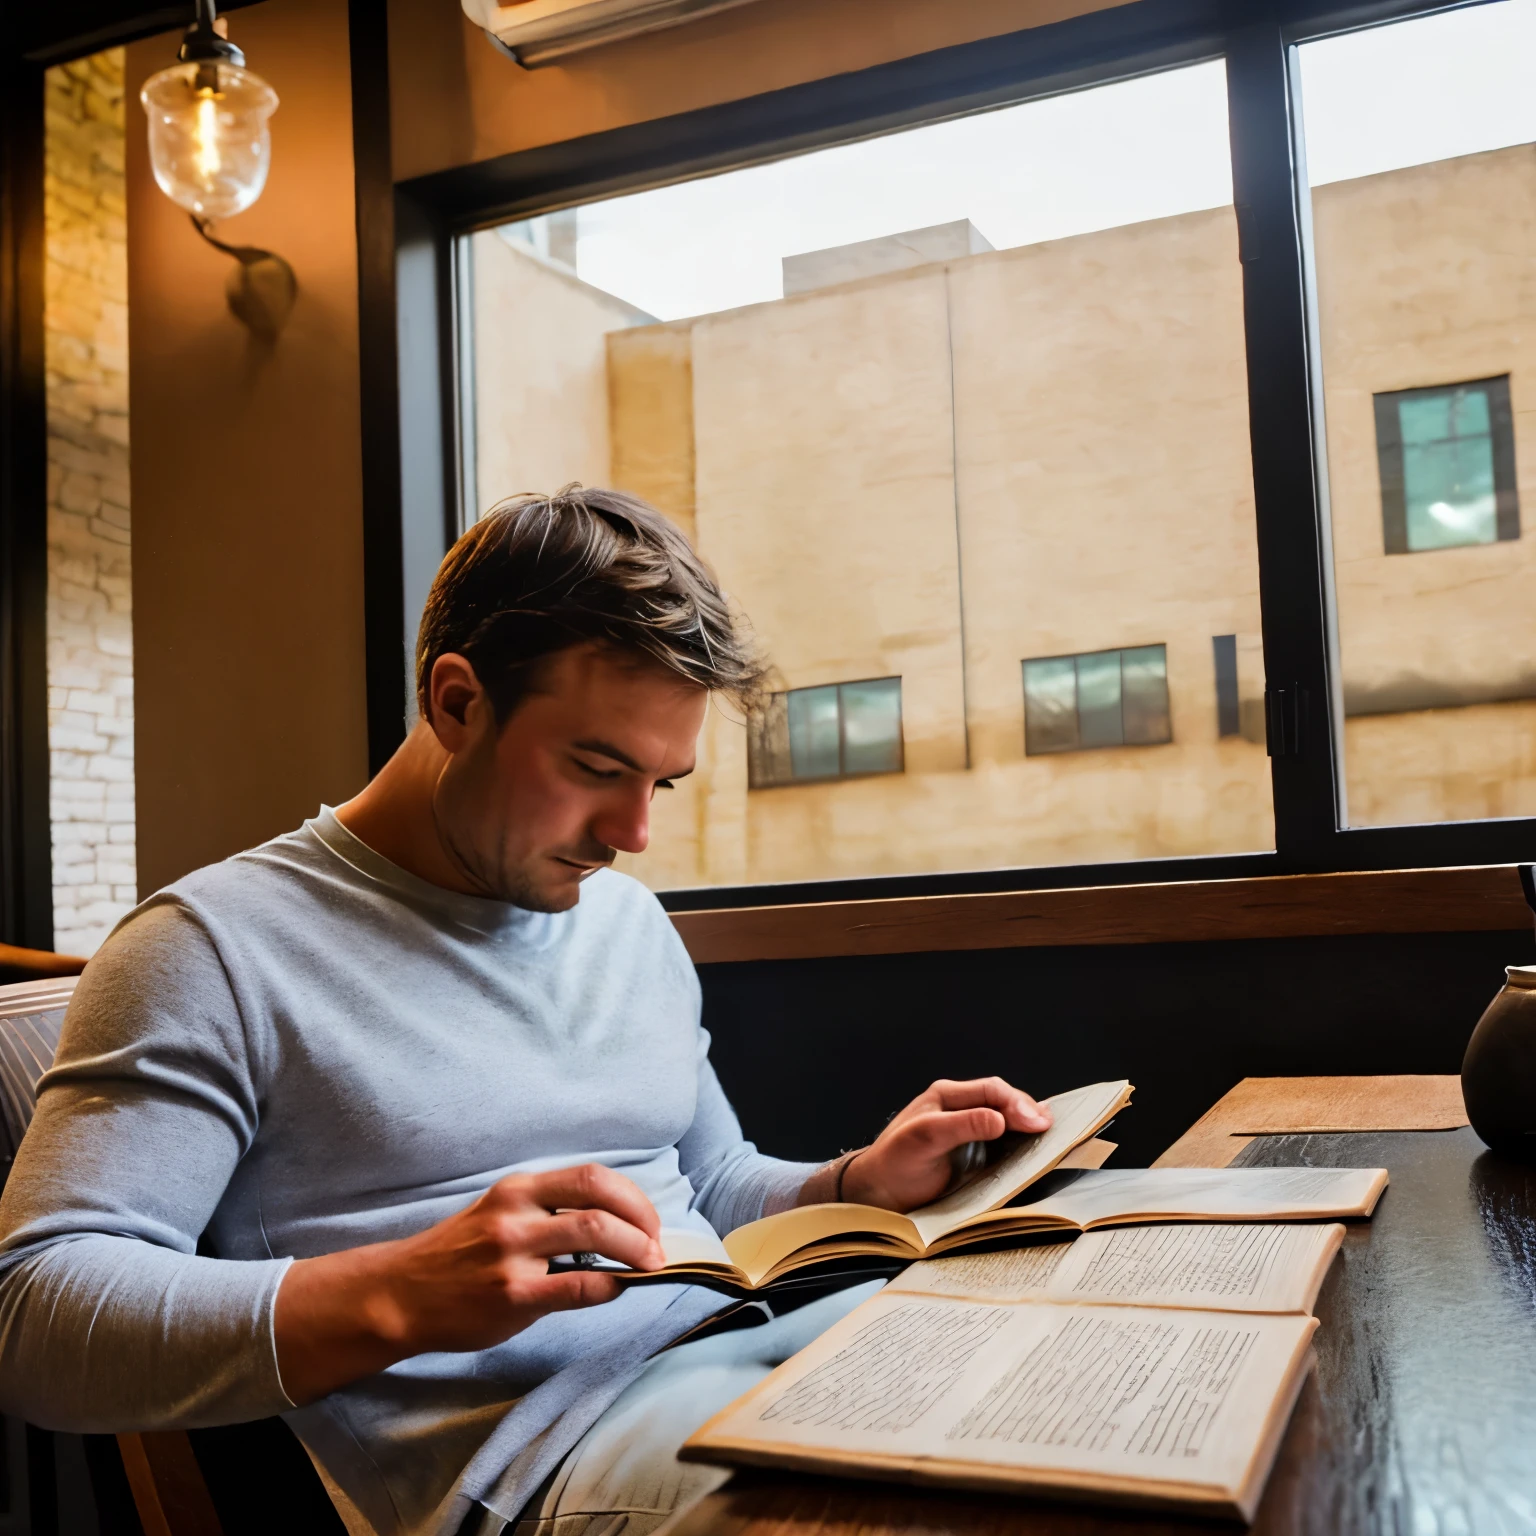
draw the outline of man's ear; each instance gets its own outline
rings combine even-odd
[[[428,691],[429,725],[445,750],[453,754],[462,750],[490,707],[490,702],[470,662],[458,653],[446,653],[435,659],[429,680]]]

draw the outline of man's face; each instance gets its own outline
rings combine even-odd
[[[658,665],[585,644],[557,654],[545,661],[535,689],[523,698],[499,732],[483,692],[466,709],[463,748],[453,751],[437,783],[433,807],[439,834],[454,865],[483,894],[536,912],[562,912],[577,904],[581,879],[612,862],[617,852],[641,853],[648,844],[651,799],[691,771],[709,694]]]

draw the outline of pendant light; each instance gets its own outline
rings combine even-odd
[[[296,295],[296,281],[288,262],[268,251],[225,243],[211,235],[212,224],[250,208],[266,185],[271,156],[269,120],[278,105],[277,93],[258,75],[246,68],[244,53],[218,32],[215,0],[196,0],[196,18],[184,35],[176,64],[151,76],[139,95],[149,122],[149,151],[156,182],[164,193],[187,212],[202,238],[238,262],[226,286],[231,311],[257,334],[273,340],[286,318]]]

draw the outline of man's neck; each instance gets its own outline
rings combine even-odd
[[[464,894],[482,894],[466,881],[444,849],[433,812],[433,792],[448,758],[429,726],[419,721],[388,762],[359,794],[334,811],[342,825],[369,848],[405,871],[442,888]]]

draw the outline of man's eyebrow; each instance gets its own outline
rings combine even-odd
[[[650,772],[620,749],[610,743],[596,739],[583,739],[572,743],[574,749],[608,757],[637,773],[646,774]],[[690,768],[662,776],[669,779],[685,777],[694,770]]]

